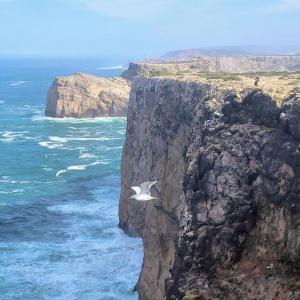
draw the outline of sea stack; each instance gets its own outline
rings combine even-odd
[[[60,118],[66,117],[83,118],[106,117],[125,117],[127,112],[127,105],[130,89],[130,82],[120,77],[110,78],[103,78],[81,73],[76,73],[75,75],[56,78],[53,83],[48,92],[47,103],[45,113],[46,116]]]

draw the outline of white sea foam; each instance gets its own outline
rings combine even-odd
[[[78,157],[81,159],[93,158],[97,156],[94,155],[89,153],[83,153]]]
[[[100,164],[103,165],[107,165],[111,163],[111,160],[104,160],[100,161],[97,161],[91,164],[92,165],[96,165]]]
[[[92,137],[83,137],[79,138],[71,138],[67,140],[76,141],[109,141],[119,139],[117,138],[100,137],[94,138]]]
[[[30,184],[31,182],[32,181],[24,180],[19,181],[15,180],[6,179],[2,179],[1,178],[0,183],[5,183],[14,184],[18,183],[19,184]]]
[[[27,131],[17,132],[9,131],[5,131],[5,133],[1,136],[6,137],[17,136],[21,136],[25,133],[29,133]]]
[[[0,191],[0,194],[20,194],[24,192],[24,189],[13,189],[15,190],[7,191]]]
[[[101,161],[96,161],[92,163],[87,166],[92,166],[102,164],[108,164],[108,163]]]
[[[54,136],[50,136],[48,137],[51,142],[55,142],[64,143],[71,141],[106,141],[118,139],[119,138],[115,138],[99,137],[62,137]]]
[[[110,161],[106,161],[102,160],[104,161],[96,161],[89,164],[81,165],[72,165],[68,167],[65,169],[60,170],[56,173],[56,177],[58,177],[65,173],[69,172],[70,171],[82,171],[86,170],[87,167],[91,166],[100,165],[98,164],[106,165],[110,163]]]
[[[2,104],[7,103],[3,100],[0,100],[0,104]]]
[[[47,117],[42,115],[32,116],[32,121],[45,121],[63,123],[74,123],[72,124],[81,123],[103,123],[122,122],[126,121],[126,117],[107,117],[87,118],[57,118]]]
[[[101,70],[118,70],[116,69],[126,70],[127,68],[121,65],[117,65],[119,66],[104,67],[99,67],[96,69]]]
[[[54,169],[51,168],[43,167],[43,170],[48,171],[52,171]]]
[[[67,167],[67,169],[68,171],[73,170],[79,170],[77,171],[85,170],[87,166],[88,165],[75,165]]]
[[[24,137],[24,134],[28,133],[28,131],[22,131],[18,132],[10,131],[4,131],[3,135],[2,133],[2,138],[0,138],[0,141],[7,142],[12,142],[18,139],[31,139],[28,137]]]
[[[10,183],[11,184],[12,183],[13,184],[18,182],[14,180],[5,179],[1,179],[0,182],[1,183]]]
[[[11,81],[10,84],[10,86],[15,86],[20,85],[31,81]]]
[[[55,136],[49,136],[49,138],[48,136],[49,140],[53,142],[57,142],[64,143],[68,141],[68,140],[69,139]]]
[[[63,174],[69,171],[82,171],[86,169],[87,165],[73,165],[75,166],[71,166],[67,167],[67,169],[60,170],[56,173],[56,177],[60,177]]]
[[[58,177],[62,175],[62,174],[68,172],[65,170],[60,170],[56,173],[56,177]]]
[[[43,142],[39,142],[38,144],[43,147],[45,147],[49,149],[54,149],[61,148],[65,145],[59,143],[55,143],[50,141],[41,141]]]

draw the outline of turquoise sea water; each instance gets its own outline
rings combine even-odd
[[[120,189],[120,162],[123,142],[125,137],[126,120],[122,118],[87,119],[83,120],[69,119],[57,120],[44,117],[45,102],[47,90],[54,77],[81,71],[103,76],[112,76],[120,74],[121,69],[102,69],[106,67],[120,65],[118,62],[105,60],[75,60],[8,59],[0,61],[0,299],[121,299],[138,299],[132,290],[137,280],[142,260],[142,244],[140,240],[126,236],[118,227],[118,200]]]

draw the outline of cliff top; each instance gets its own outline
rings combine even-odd
[[[58,82],[66,82],[64,81],[73,82],[71,81],[75,82],[80,81],[81,83],[85,83],[85,82],[89,83],[94,82],[99,84],[103,83],[107,84],[111,84],[118,83],[118,84],[123,83],[127,85],[128,85],[124,79],[120,77],[108,77],[108,78],[96,76],[85,73],[75,73],[74,75],[66,76],[61,76],[56,78],[55,80]]]
[[[76,73],[75,75],[56,78],[53,83],[48,92],[46,109],[45,114],[50,117],[56,117],[60,118],[65,117],[85,118],[100,117],[122,117],[126,116],[128,99],[131,86],[129,82],[124,79],[119,77],[111,78],[103,78],[81,73]]]
[[[274,100],[279,104],[291,94],[300,93],[300,71],[297,69],[300,65],[300,56],[285,56],[286,61],[280,65],[275,60],[273,55],[271,62],[264,56],[259,58],[259,60],[248,60],[244,57],[240,57],[241,61],[237,61],[232,57],[223,57],[224,61],[214,61],[209,59],[205,61],[180,62],[172,63],[146,63],[130,64],[128,71],[124,72],[124,77],[128,78],[136,76],[151,78],[161,78],[203,83],[212,85],[221,91],[234,91],[241,94],[245,89],[254,88],[258,88],[271,95]],[[246,70],[252,66],[254,71],[248,72],[229,72],[233,70]],[[269,71],[257,71],[257,69],[266,69]],[[283,71],[271,71],[275,68]],[[295,64],[299,59],[299,65]],[[217,71],[219,70],[230,70],[228,71]],[[286,70],[295,70],[296,71],[288,71]]]
[[[99,92],[105,89],[106,92],[112,91],[120,96],[127,98],[130,88],[130,84],[124,79],[120,77],[111,77],[109,78],[99,77],[84,73],[75,73],[74,75],[68,76],[56,77],[54,84],[60,88],[65,88],[67,87],[72,88],[76,87],[81,89],[86,90],[92,95],[98,97]]]
[[[162,75],[154,74],[152,77],[168,78],[183,81],[190,81],[209,84],[214,86],[219,90],[226,90],[241,93],[246,89],[257,87],[269,94],[279,104],[291,94],[298,93],[300,94],[300,72],[286,73],[288,72],[277,72],[254,74],[256,73],[240,74],[218,73],[201,72],[199,73],[191,73],[161,74]],[[257,86],[254,85],[258,78]]]

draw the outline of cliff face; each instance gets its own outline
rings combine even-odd
[[[121,227],[130,232],[142,236],[144,243],[144,261],[138,284],[140,299],[298,299],[300,295],[300,221],[300,94],[292,94],[279,108],[270,96],[259,90],[246,90],[241,94],[217,90],[213,85],[158,79],[136,79],[133,85],[129,103],[127,131],[122,160],[122,185],[119,214]],[[128,198],[131,193],[130,187],[143,181],[158,178],[159,182],[153,192],[160,200],[140,204]]]
[[[59,117],[57,118],[68,117],[82,118],[87,117],[105,117],[109,116],[114,117],[126,116],[127,110],[127,104],[129,96],[130,84],[125,80],[121,78],[102,78],[78,73],[72,76],[56,78],[48,92],[47,102],[45,114],[50,117]]]
[[[122,76],[127,79],[131,79],[135,76],[140,75],[145,75],[147,76],[152,75],[181,73],[202,72],[226,72],[230,73],[263,72],[272,72],[295,71],[300,69],[300,56],[294,55],[296,56],[201,56],[183,60],[182,62],[172,63],[172,60],[159,62],[159,60],[154,61],[155,63],[147,62],[149,63],[131,63],[127,71],[124,72]]]

